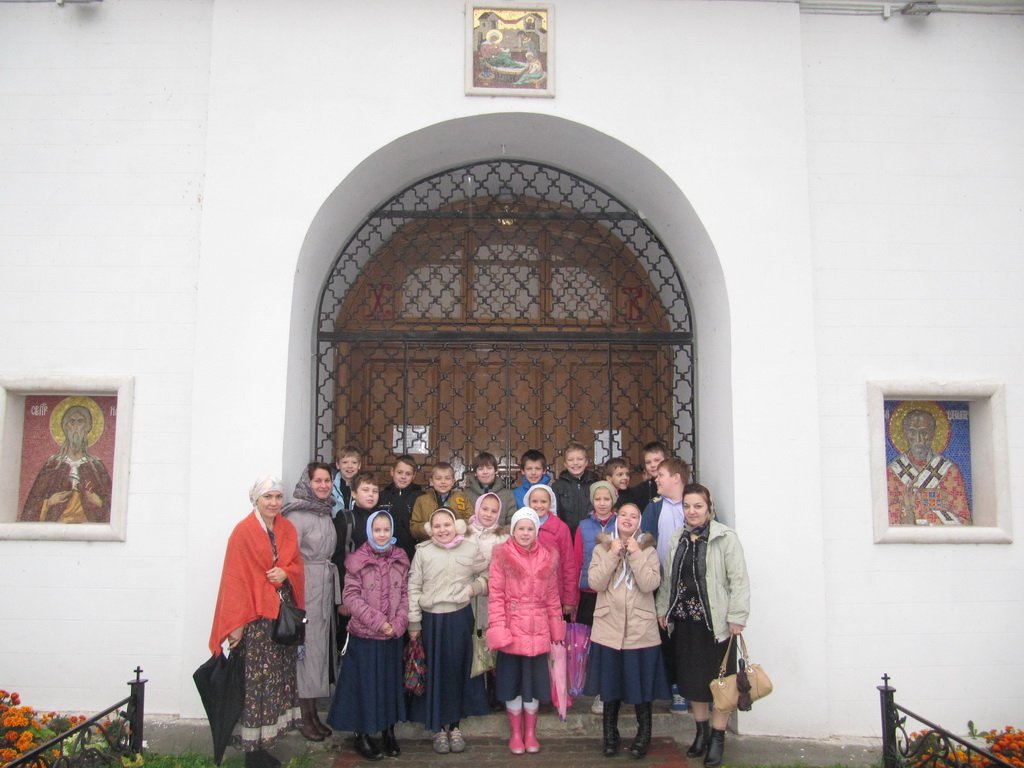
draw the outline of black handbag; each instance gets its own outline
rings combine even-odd
[[[272,632],[272,640],[276,643],[289,646],[303,645],[305,636],[306,612],[297,606],[290,583],[286,581],[277,590],[277,594],[280,600],[280,608]],[[275,538],[271,530],[267,530],[273,554],[273,561],[276,566],[278,557]]]
[[[273,641],[279,644],[291,646],[304,644],[306,620],[306,612],[295,604],[290,585],[286,583],[276,591],[280,599],[280,610],[274,625],[272,636]]]

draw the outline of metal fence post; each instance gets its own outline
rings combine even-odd
[[[144,740],[144,712],[145,686],[148,681],[140,677],[143,671],[138,665],[135,670],[135,679],[128,682],[130,689],[130,699],[127,710],[127,716],[131,729],[130,748],[134,753],[142,752]]]
[[[888,684],[890,679],[887,673],[882,676],[883,685],[876,687],[880,694],[882,726],[882,762],[883,768],[896,768],[897,764],[896,749],[896,718],[894,698],[895,689]]]

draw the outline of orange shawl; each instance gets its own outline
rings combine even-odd
[[[228,541],[209,645],[212,654],[220,655],[222,643],[233,630],[261,617],[275,619],[278,615],[280,603],[275,586],[267,580],[266,572],[274,565],[272,548],[267,532],[256,517],[257,512],[252,512],[236,525]],[[277,516],[273,530],[278,556],[277,565],[284,569],[298,605],[304,607],[304,573],[296,529],[287,519]]]

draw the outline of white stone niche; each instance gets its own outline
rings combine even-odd
[[[941,382],[930,381],[872,381],[867,384],[874,535],[875,543],[964,544],[1012,544],[1007,436],[1004,389],[1002,383],[990,381]],[[884,401],[896,400],[967,401],[969,410],[971,470],[972,474],[972,525],[933,525],[929,526],[889,525]]]
[[[0,377],[0,539],[83,541],[124,541],[126,536],[127,503],[132,425],[134,379],[129,377],[63,376],[18,378]],[[113,466],[108,468],[111,480],[111,506],[109,522],[83,522],[79,523],[19,521],[19,495],[25,424],[26,398],[37,395],[108,397],[116,397],[117,416],[114,431]]]

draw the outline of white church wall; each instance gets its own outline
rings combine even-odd
[[[1020,576],[1013,548],[885,548],[872,545],[864,382],[881,378],[1005,377],[1012,449],[1020,450],[1012,329],[1021,324],[1009,291],[1021,242],[1020,209],[1020,96],[991,62],[1020,66],[1010,29],[976,17],[926,19],[967,30],[936,42],[911,23],[876,36],[863,18],[800,16],[795,4],[634,2],[626,29],[620,2],[558,1],[556,99],[480,98],[463,95],[463,1],[371,3],[307,1],[300,6],[264,0],[129,3],[110,0],[92,7],[0,4],[0,88],[12,108],[1,123],[16,143],[0,145],[0,250],[4,272],[2,373],[127,374],[137,378],[127,543],[0,542],[0,558],[25,588],[0,618],[0,632],[16,640],[0,649],[0,679],[41,707],[88,710],[120,695],[127,670],[141,662],[152,681],[149,711],[201,715],[189,673],[203,659],[226,536],[248,509],[247,488],[261,471],[283,472],[288,489],[308,457],[312,324],[319,284],[345,237],[387,196],[433,171],[481,158],[507,156],[549,162],[588,178],[641,210],[680,263],[696,315],[701,479],[715,491],[723,518],[739,528],[753,576],[752,645],[778,682],[778,692],[740,722],[747,733],[872,733],[878,717],[873,685],[881,670],[931,683],[950,669],[969,691],[980,653],[965,660],[962,643],[930,640],[881,589],[894,576],[915,578],[929,609],[952,593],[960,610],[987,593],[1002,641],[1019,628],[1019,602],[993,589],[999,576]],[[935,159],[909,145],[918,165],[897,173],[903,136],[933,130],[936,116],[943,132],[936,140],[964,185],[953,185]],[[889,307],[899,330],[924,331],[941,296],[946,344],[924,341],[910,358],[873,311]],[[39,264],[99,297],[79,308],[76,324],[50,318],[82,292],[39,286]],[[886,631],[881,614],[897,613],[899,658],[924,660],[876,670]],[[948,85],[912,87],[918,57],[945,72]],[[961,580],[944,593],[935,561],[967,558]],[[936,260],[952,284],[917,274]],[[861,72],[873,66],[886,83],[865,88]],[[948,68],[969,42],[965,76]],[[892,86],[911,97],[876,104]],[[978,642],[985,632],[972,623],[961,639]],[[908,203],[912,192],[932,199],[932,209]],[[965,268],[959,254],[982,241]],[[968,356],[946,363],[948,345]],[[880,282],[895,270],[899,287]],[[90,345],[76,340],[85,322]]]
[[[816,407],[799,18],[794,6],[754,3],[639,4],[634,10],[649,14],[648,22],[623,35],[621,7],[609,2],[560,2],[556,99],[470,99],[461,92],[462,3],[391,5],[387,16],[401,15],[402,25],[391,24],[373,8],[322,2],[303,6],[312,20],[291,45],[278,32],[298,22],[281,4],[219,2],[215,7],[209,143],[201,264],[194,422],[193,499],[218,512],[191,525],[186,650],[201,646],[212,605],[223,537],[246,508],[239,499],[256,466],[284,467],[292,477],[306,460],[306,441],[286,436],[289,452],[281,456],[282,419],[301,420],[303,376],[308,376],[311,329],[299,321],[283,339],[292,312],[280,285],[315,285],[343,241],[323,243],[321,222],[310,228],[323,201],[363,160],[410,133],[450,120],[485,113],[533,112],[589,126],[646,157],[666,174],[706,227],[713,249],[698,268],[686,258],[693,236],[677,228],[684,211],[650,197],[629,175],[638,165],[607,169],[595,145],[569,146],[572,133],[557,137],[506,132],[461,148],[442,141],[433,157],[411,156],[403,178],[402,157],[383,157],[379,165],[392,187],[365,186],[364,212],[425,173],[483,156],[524,156],[569,167],[640,207],[677,256],[694,297],[701,359],[701,426],[702,476],[719,494],[722,513],[750,537],[749,557],[755,576],[755,614],[762,658],[792,682],[771,707],[744,719],[748,731],[823,734],[828,726],[818,710],[795,724],[790,713],[809,697],[824,697],[824,626],[802,624],[807,613],[824,615],[819,499],[816,484],[806,481],[786,501],[792,525],[784,530],[767,510],[760,489],[777,476],[778,464],[764,458],[782,434],[811,477],[816,476]],[[214,470],[226,433],[248,447],[247,461]],[[808,554],[782,574],[777,566],[779,549],[786,542]],[[190,683],[183,678],[182,711],[199,712]],[[243,364],[254,347],[267,352],[257,372]],[[800,638],[806,647],[802,666],[795,664],[787,651]],[[431,40],[429,68],[409,66],[423,57],[422,40]],[[272,362],[287,359],[306,368],[299,377]],[[224,408],[219,392],[245,393]],[[296,251],[305,240],[307,251],[296,275]],[[247,273],[237,274],[237,254],[245,254]],[[337,211],[351,215],[351,191]],[[731,380],[722,377],[722,361],[731,368]],[[797,286],[783,303],[777,294]]]
[[[1024,279],[1019,255],[1024,251],[1024,101],[1024,19],[937,14],[925,18],[803,16],[803,30],[814,248],[828,610],[830,719],[839,733],[879,731],[876,685],[884,672],[893,676],[898,701],[951,728],[963,731],[969,718],[980,727],[1003,726],[1024,711],[1024,674],[1013,660],[1023,625],[1021,545],[875,545],[872,536],[866,382],[917,379],[929,385],[991,379],[1006,384],[1013,531],[1023,536],[1021,399],[1024,308],[1018,296]]]
[[[25,702],[43,709],[90,711],[124,697],[132,669],[140,663],[151,680],[147,700],[155,711],[175,711],[178,706],[188,484],[196,270],[203,175],[209,47],[209,2],[115,2],[100,5],[4,4],[0,7],[0,260],[0,371],[4,377],[135,377],[135,392],[126,542],[0,541],[5,586],[0,621],[0,678],[5,689],[21,691]]]

